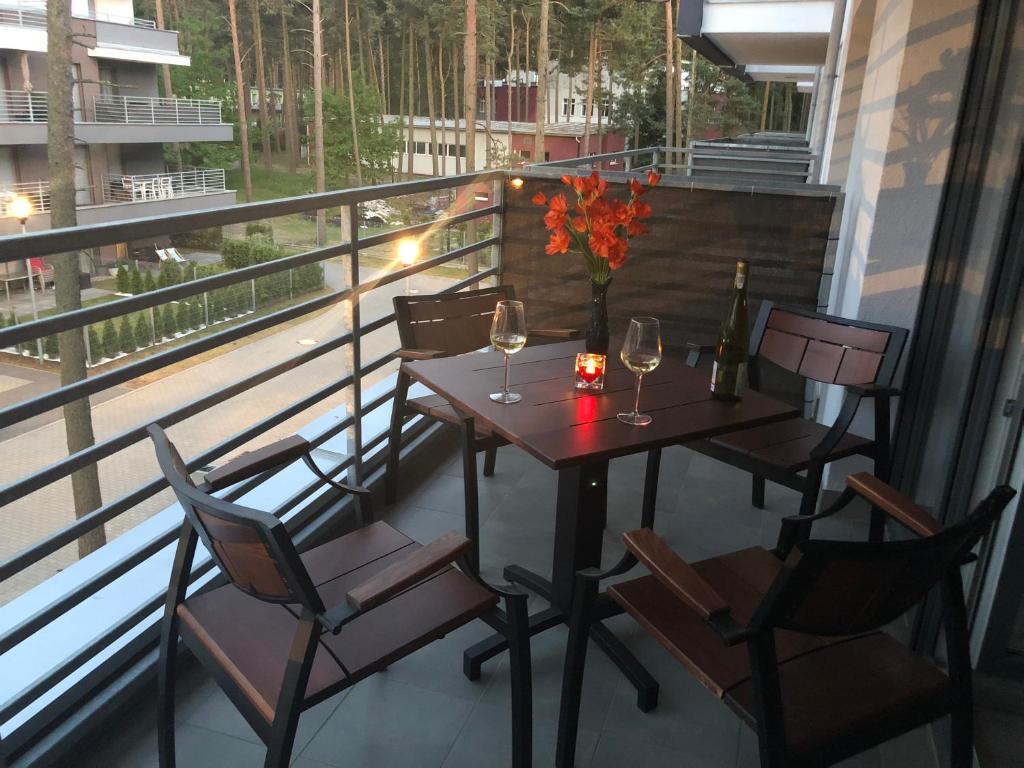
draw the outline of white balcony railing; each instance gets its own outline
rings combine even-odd
[[[46,29],[46,11],[44,3],[33,2],[20,4],[0,4],[0,25],[17,26]],[[106,13],[76,13],[72,16],[80,18],[151,29],[156,29],[156,23],[152,20]]]
[[[104,123],[155,124],[221,124],[221,102],[217,100],[207,100],[109,95],[97,95],[94,99],[95,122]]]
[[[28,199],[32,207],[32,214],[48,212],[50,208],[50,188],[49,181],[40,181],[6,184],[0,185],[0,219],[8,218],[12,215],[7,209],[14,197],[22,197]]]
[[[103,175],[102,180],[103,201],[108,203],[127,202],[138,202],[179,198],[225,191],[225,174],[223,169],[190,168],[180,172],[133,175]]]
[[[0,92],[0,123],[45,123],[47,119],[47,92],[12,91],[4,90]]]

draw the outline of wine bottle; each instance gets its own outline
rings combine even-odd
[[[733,294],[727,311],[723,319],[716,347],[711,383],[711,391],[714,397],[721,400],[732,401],[739,400],[742,387],[745,383],[745,379],[749,337],[747,295],[747,281],[749,266],[747,260],[738,260],[736,267]]]

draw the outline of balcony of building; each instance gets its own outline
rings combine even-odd
[[[93,144],[165,143],[199,141],[230,141],[233,134],[231,124],[222,122],[221,102],[217,100],[110,95],[96,95],[90,104],[75,111],[75,139],[83,143]],[[47,92],[7,91],[0,91],[0,123],[4,128],[4,145],[47,144]]]

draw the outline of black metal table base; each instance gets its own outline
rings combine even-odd
[[[649,712],[658,705],[659,684],[616,636],[598,619],[591,624],[590,635],[595,643],[625,675],[637,691],[637,707],[644,712]],[[495,634],[466,649],[464,653],[464,673],[469,680],[479,679],[482,664],[507,649],[507,643],[503,635]],[[537,574],[520,566],[510,565],[503,570],[505,579],[525,587],[549,601],[553,598],[551,582]],[[555,606],[529,616],[529,633],[531,637],[558,625],[568,623],[569,618],[566,612]],[[594,612],[602,618],[608,618],[623,611],[603,595],[601,609]]]

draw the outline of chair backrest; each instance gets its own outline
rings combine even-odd
[[[490,343],[489,332],[497,301],[515,299],[514,289],[510,284],[458,293],[417,296],[395,296],[393,300],[402,348],[437,350],[450,355],[457,355],[485,347]]]
[[[751,336],[750,353],[806,378],[825,383],[844,385],[868,384],[891,385],[908,334],[906,329],[843,318],[801,309],[779,307],[770,302],[763,302]]]
[[[322,602],[282,522],[273,515],[227,502],[203,492],[195,486],[179,453],[160,427],[154,424],[147,428],[155,445],[157,458],[162,471],[175,493],[189,521],[220,570],[237,588],[254,597],[273,603],[296,603],[318,613],[324,610]]]
[[[30,266],[34,273],[45,273],[53,269],[46,264],[41,257],[33,257],[29,259]]]
[[[965,557],[999,516],[1015,493],[1010,487],[999,486],[969,516],[960,522],[929,537],[910,540],[875,543],[812,540],[798,544],[759,611],[757,622],[781,628],[824,636],[841,636],[879,629],[902,615],[925,598],[929,591],[957,570]]]

